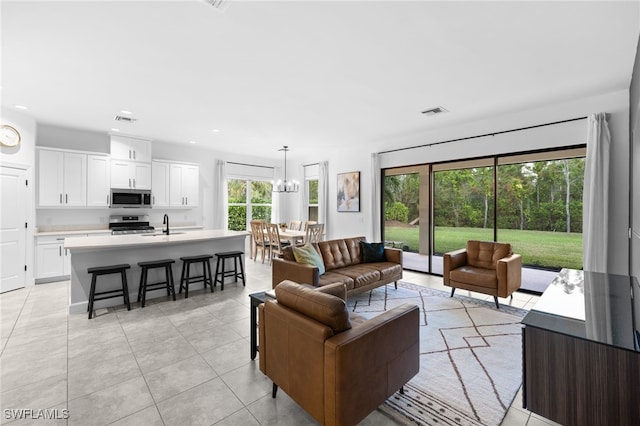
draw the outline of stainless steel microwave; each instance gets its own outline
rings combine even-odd
[[[151,190],[119,189],[111,189],[110,206],[112,208],[151,208]]]

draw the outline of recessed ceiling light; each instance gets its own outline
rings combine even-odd
[[[212,132],[216,132],[216,133],[221,131],[218,129],[212,129]]]
[[[195,141],[189,141],[189,143],[194,144],[198,143]]]
[[[115,132],[119,132],[121,130],[116,128],[111,128],[110,130]]]
[[[13,106],[18,109],[24,110],[29,109],[26,106],[17,104]]]
[[[121,110],[119,111],[123,114],[129,115],[133,113],[132,112],[127,110]]]

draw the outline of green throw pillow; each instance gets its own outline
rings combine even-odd
[[[319,275],[323,275],[325,272],[325,267],[322,259],[319,254],[311,244],[306,244],[301,247],[293,247],[293,253],[297,263],[308,264],[313,266],[317,266],[319,270]]]
[[[363,263],[379,262],[383,262],[386,260],[384,250],[384,243],[369,243],[361,240],[361,247]]]

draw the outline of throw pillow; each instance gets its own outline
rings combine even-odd
[[[319,275],[323,275],[325,272],[325,267],[322,259],[319,254],[312,245],[308,243],[301,247],[293,247],[293,253],[297,263],[306,264],[318,267]]]
[[[386,260],[384,250],[384,243],[369,243],[364,241],[360,241],[361,247],[363,263],[382,262]]]

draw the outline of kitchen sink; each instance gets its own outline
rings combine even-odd
[[[165,234],[161,233],[159,234],[144,234],[140,236],[147,237],[163,236],[167,236]],[[169,236],[174,235],[180,235],[185,233],[183,232],[170,232]]]

